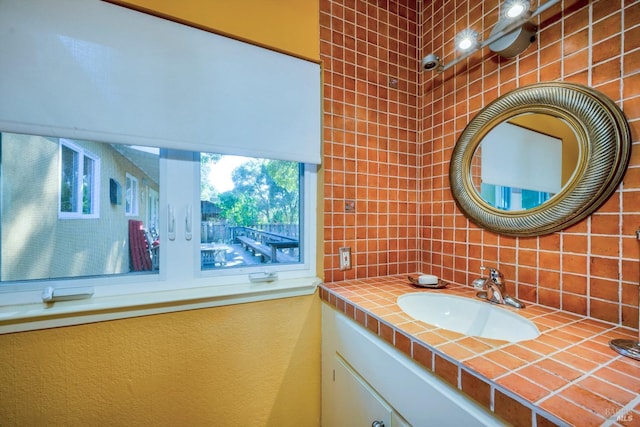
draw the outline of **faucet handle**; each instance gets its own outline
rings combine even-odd
[[[499,284],[503,284],[504,275],[497,269],[495,268],[490,268],[490,278],[494,283]]]
[[[472,285],[474,289],[479,290],[485,290],[486,280],[488,279],[484,278],[478,278],[474,280],[473,279]]]
[[[485,272],[488,268],[484,266],[480,266],[480,275],[481,277],[474,280],[473,279],[472,285],[474,289],[481,290],[486,290],[486,281],[489,279],[485,276]]]
[[[493,280],[494,281],[497,279],[502,279],[503,277],[502,273],[498,270],[496,268],[490,267],[482,266],[481,265],[480,270],[481,277],[485,278],[485,271],[489,269],[489,278]]]

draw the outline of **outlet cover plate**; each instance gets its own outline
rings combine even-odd
[[[340,247],[339,250],[339,266],[341,271],[343,271],[351,269],[351,248],[349,247]]]

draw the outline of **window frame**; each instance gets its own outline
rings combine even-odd
[[[139,202],[140,192],[139,183],[138,179],[134,176],[127,172],[125,175],[125,216],[139,216]],[[129,186],[131,183],[131,189]]]
[[[59,138],[58,161],[59,159],[59,181],[58,190],[59,194],[58,201],[58,219],[95,219],[100,218],[100,184],[101,180],[100,161],[99,157],[68,139],[64,138]],[[78,154],[77,171],[78,179],[77,186],[74,191],[77,199],[76,204],[76,211],[68,212],[62,210],[62,191],[63,181],[62,177],[63,161],[62,151],[64,146]],[[87,213],[83,212],[82,205],[84,198],[84,187],[83,183],[84,175],[85,158],[93,160],[93,176],[91,182],[91,212]]]
[[[183,273],[187,274],[189,267],[195,281],[207,282],[212,280],[222,286],[248,282],[249,274],[262,272],[267,273],[277,273],[279,278],[286,279],[316,275],[316,260],[312,254],[316,251],[317,237],[317,165],[303,163],[300,187],[301,210],[300,215],[301,228],[300,235],[301,259],[300,263],[284,264],[276,264],[272,263],[253,266],[225,269],[200,269],[200,244],[186,245],[179,245],[187,241],[181,228],[186,221],[184,214],[188,211],[187,206],[191,205],[192,221],[200,220],[200,153],[171,150],[160,150],[165,152],[165,157],[161,157],[160,176],[171,171],[171,178],[161,186],[160,196],[161,202],[160,216],[161,220],[160,229],[161,236],[166,233],[167,225],[163,225],[162,220],[167,220],[169,213],[169,206],[173,207],[175,221],[177,226],[175,243],[160,254],[160,272],[168,258],[184,267]],[[193,227],[192,240],[200,243],[200,227]],[[187,185],[191,180],[198,183],[198,187]]]
[[[311,219],[305,216],[305,203],[306,193],[312,191],[306,188],[307,165],[305,163],[289,161],[297,164],[299,170],[298,189],[299,193],[298,210],[298,220],[299,224],[298,237],[298,242],[299,258],[298,262],[294,262],[283,264],[271,264],[249,265],[242,267],[220,268],[215,268],[199,269],[198,273],[201,277],[228,276],[243,274],[248,275],[258,271],[263,272],[276,272],[286,270],[301,270],[305,269],[305,257],[311,256],[305,253],[305,245],[308,240],[309,236],[304,232],[306,228],[306,221]],[[198,197],[197,206],[200,206],[200,197]],[[254,159],[264,159],[257,157],[251,157]],[[197,218],[201,218],[201,211]],[[200,232],[202,228],[198,228]]]
[[[16,102],[0,104],[0,131],[119,144],[155,146],[167,149],[197,150],[304,162],[307,191],[304,232],[313,235],[305,243],[304,267],[281,269],[278,279],[267,283],[252,283],[246,274],[206,277],[201,275],[198,245],[185,240],[185,213],[189,204],[197,214],[199,202],[193,187],[187,191],[171,179],[161,178],[158,232],[167,235],[168,206],[175,207],[177,230],[175,244],[164,244],[159,273],[50,281],[51,287],[95,287],[93,298],[44,304],[41,299],[42,283],[0,285],[0,333],[51,327],[221,305],[313,294],[319,283],[316,267],[322,247],[317,243],[319,200],[317,178],[322,160],[322,67],[320,61],[305,59],[158,18],[101,1],[37,0],[7,3],[0,15],[0,26],[8,36],[0,39],[0,50],[6,53],[6,79],[0,79],[3,94]],[[192,160],[170,157],[161,161],[160,168],[176,169],[196,178]],[[166,68],[166,58],[186,55],[203,59],[199,61],[176,61]],[[25,51],[37,51],[40,67],[33,68]],[[158,102],[157,87],[167,88],[162,102]],[[169,257],[180,269],[166,269]],[[73,16],[87,25],[76,25],[67,18]],[[195,227],[191,240],[199,239],[199,228]],[[261,73],[256,74],[252,64],[260,63]],[[26,23],[15,32],[15,22]],[[42,87],[49,96],[42,98]]]
[[[140,275],[132,274],[35,281],[11,282],[0,285],[0,334],[147,315],[296,296],[312,295],[321,281],[317,276],[317,239],[318,165],[303,164],[301,178],[301,264],[268,264],[238,269],[200,270],[200,227],[194,227],[191,239],[186,239],[184,214],[189,211],[185,208],[191,203],[194,222],[200,217],[200,168],[199,153],[162,149],[160,159],[160,195],[159,228],[161,236],[160,272]],[[49,286],[58,289],[93,288],[94,293],[91,298],[50,303],[42,302],[43,289]],[[175,241],[166,239],[169,207],[173,203],[177,223]],[[278,278],[269,282],[251,282],[249,274],[258,273],[276,273]],[[193,183],[185,190],[187,182]]]

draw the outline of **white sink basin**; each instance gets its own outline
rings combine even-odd
[[[438,327],[467,335],[515,342],[537,338],[541,334],[534,323],[526,318],[484,301],[462,297],[432,293],[413,293],[400,296],[397,302],[401,309],[413,318]]]

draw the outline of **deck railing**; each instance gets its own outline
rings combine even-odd
[[[272,241],[295,241],[299,240],[299,224],[264,224],[254,225],[250,227],[238,226],[233,226],[205,221],[201,222],[201,243],[233,243],[238,235],[246,235],[262,243],[269,239]]]

